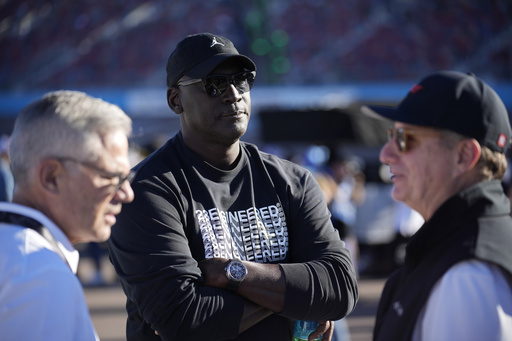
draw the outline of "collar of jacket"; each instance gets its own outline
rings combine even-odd
[[[406,248],[406,255],[405,264],[406,268],[413,266],[427,253],[434,252],[440,250],[454,243],[458,243],[468,256],[474,256],[476,251],[478,233],[481,226],[491,227],[503,223],[502,218],[509,222],[505,224],[510,230],[510,202],[504,192],[500,180],[493,180],[478,183],[467,188],[452,197],[442,204],[429,221],[425,223],[411,239]]]

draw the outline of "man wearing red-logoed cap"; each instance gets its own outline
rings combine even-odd
[[[122,211],[109,243],[111,258],[127,296],[128,325],[127,336],[128,340],[274,340],[291,340],[290,322],[299,319],[321,321],[315,332],[316,338],[326,332],[324,340],[330,340],[334,320],[340,319],[353,310],[358,298],[357,278],[348,251],[331,223],[328,209],[320,187],[310,172],[297,165],[261,151],[254,145],[240,141],[247,128],[251,111],[250,93],[256,74],[256,67],[250,58],[240,54],[229,39],[208,33],[190,35],[178,43],[167,64],[167,101],[170,108],[180,116],[180,131],[158,150],[136,166],[136,175],[133,185],[136,200]]]
[[[512,223],[509,200],[503,190],[501,182],[507,166],[505,154],[510,143],[511,131],[508,114],[503,102],[492,88],[474,75],[453,71],[441,71],[429,75],[416,85],[396,108],[365,106],[361,109],[365,113],[394,121],[394,127],[388,130],[389,141],[380,152],[380,161],[389,165],[393,184],[392,197],[403,202],[423,215],[425,223],[407,244],[404,266],[391,275],[386,284],[379,304],[373,340],[476,340],[512,340]]]

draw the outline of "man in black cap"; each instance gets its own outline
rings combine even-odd
[[[127,340],[245,340],[291,340],[291,321],[299,319],[322,321],[315,335],[326,333],[325,340],[329,340],[332,332],[332,320],[340,319],[352,311],[358,299],[357,278],[348,252],[330,221],[330,215],[321,191],[313,176],[306,170],[292,163],[259,151],[255,145],[239,141],[246,131],[251,111],[250,93],[256,73],[256,67],[251,59],[239,53],[228,38],[206,33],[186,37],[178,44],[167,64],[167,100],[170,108],[180,116],[181,130],[162,147],[135,167],[137,173],[132,185],[136,198],[133,204],[125,207],[109,241],[110,255],[127,297]]]
[[[503,190],[501,182],[507,166],[505,153],[509,145],[511,130],[507,110],[497,94],[485,83],[473,75],[452,71],[442,71],[430,75],[414,86],[397,108],[363,107],[363,112],[394,120],[394,128],[388,130],[389,141],[381,150],[380,161],[389,165],[393,184],[392,196],[419,212],[426,222],[409,242],[406,248],[405,264],[388,278],[379,304],[373,340],[512,340],[512,223],[509,200]]]

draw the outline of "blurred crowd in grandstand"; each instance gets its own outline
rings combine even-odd
[[[229,37],[242,52],[254,58],[258,67],[258,81],[262,84],[329,84],[345,82],[416,79],[434,70],[451,68],[471,71],[488,80],[512,80],[512,1],[508,0],[277,0],[210,0],[84,0],[78,1],[56,0],[0,0],[0,90],[83,87],[134,87],[165,86],[164,71],[167,58],[177,41],[187,34],[208,31]]]

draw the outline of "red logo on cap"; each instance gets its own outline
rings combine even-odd
[[[502,148],[504,148],[506,144],[507,140],[507,139],[506,135],[502,133],[503,134],[500,134],[497,141],[497,145]]]
[[[416,85],[414,85],[410,91],[410,92],[414,94],[419,91],[423,89],[423,86],[418,84]]]

